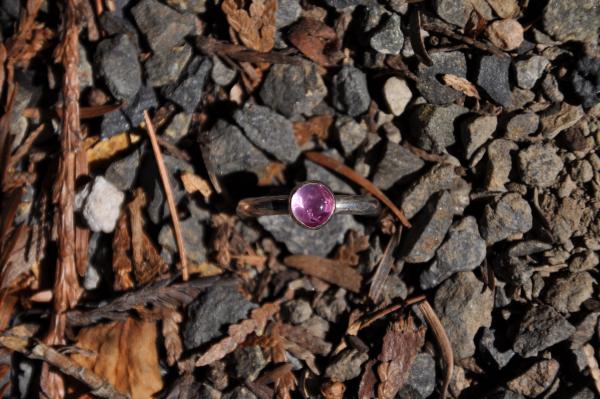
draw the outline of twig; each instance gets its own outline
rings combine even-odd
[[[90,393],[100,398],[119,399],[127,399],[129,396],[119,392],[108,382],[103,379],[92,371],[79,365],[66,356],[60,353],[54,349],[42,343],[38,342],[31,345],[28,339],[12,335],[0,335],[0,345],[12,351],[18,352],[31,359],[41,360],[59,370],[64,374],[73,377],[87,386],[91,389]]]
[[[448,387],[453,374],[454,364],[453,351],[450,342],[442,324],[435,312],[427,300],[424,300],[418,304],[420,310],[427,321],[440,347],[444,361],[446,364],[446,372],[445,374],[442,388],[441,399],[445,399],[447,397]]]
[[[394,258],[393,254],[399,243],[402,230],[401,225],[392,236],[390,239],[373,277],[369,292],[369,296],[373,302],[377,302],[378,301],[385,282],[391,270]]]
[[[433,61],[430,57],[425,47],[423,39],[421,33],[421,18],[420,11],[416,6],[411,15],[409,24],[410,42],[415,53],[419,61],[428,66],[433,66]]]
[[[491,53],[499,57],[507,57],[508,55],[495,46],[491,44],[487,44],[457,33],[449,28],[436,23],[434,24],[430,23],[422,25],[425,30],[434,32],[451,38],[465,43],[474,47],[480,50]]]
[[[105,305],[97,307],[92,310],[85,312],[75,310],[67,313],[67,320],[71,326],[84,326],[96,323],[104,319],[109,320],[123,320],[129,317],[129,312],[137,308],[145,306],[150,303],[155,307],[160,306],[174,308],[187,305],[201,292],[210,287],[218,285],[233,286],[238,284],[237,280],[229,278],[225,278],[218,276],[201,279],[193,280],[184,283],[169,285],[170,281],[166,279],[146,286],[136,291],[127,292]]]
[[[171,216],[177,245],[180,257],[182,272],[182,277],[185,282],[189,279],[189,274],[185,249],[183,238],[175,201],[167,172],[152,122],[146,110],[144,110],[144,117],[147,130],[156,160],[166,197]]]
[[[411,225],[401,209],[400,209],[380,190],[371,182],[340,162],[319,152],[314,151],[310,151],[305,153],[306,158],[320,165],[340,174],[358,184],[386,205],[405,227],[411,228]]]
[[[292,56],[282,53],[270,51],[266,53],[257,51],[246,47],[217,40],[213,38],[202,36],[197,36],[196,41],[196,47],[203,53],[207,55],[217,55],[221,57],[226,56],[239,62],[262,63],[282,64],[301,65],[305,62],[302,58]]]

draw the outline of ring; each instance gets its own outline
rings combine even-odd
[[[318,229],[324,226],[334,214],[348,214],[370,216],[377,216],[380,212],[380,204],[378,200],[370,196],[362,195],[335,195],[327,185],[319,181],[309,181],[300,184],[293,189],[290,195],[268,196],[249,198],[241,200],[237,207],[237,214],[243,218],[279,215],[290,215],[294,221],[303,227],[310,229]]]

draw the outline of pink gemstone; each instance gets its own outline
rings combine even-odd
[[[290,202],[290,207],[293,217],[301,224],[306,227],[314,229],[321,227],[331,218],[335,210],[335,199],[334,195],[328,187],[322,183],[310,182],[302,185],[293,193]]]

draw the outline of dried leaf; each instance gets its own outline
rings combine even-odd
[[[118,391],[130,393],[132,399],[138,398],[143,399],[149,398],[163,387],[156,344],[157,334],[155,322],[148,322],[131,318],[121,321],[102,324],[82,329],[76,339],[76,346],[95,354],[95,356],[86,356],[80,352],[71,356],[76,363],[91,370],[111,383]]]
[[[328,114],[311,117],[307,121],[298,122],[294,122],[293,126],[296,139],[299,145],[302,146],[309,142],[313,137],[323,141],[327,139],[329,134],[329,129],[333,122],[333,116]]]
[[[104,140],[95,143],[93,138],[87,139],[85,143],[92,143],[92,146],[84,145],[88,148],[86,152],[88,161],[91,164],[98,162],[107,161],[112,159],[118,154],[122,153],[131,148],[132,145],[138,142],[142,138],[136,134],[131,134],[124,132],[126,133],[121,133]]]
[[[480,99],[480,97],[476,87],[470,82],[466,79],[452,74],[443,74],[442,77],[443,82],[455,90],[459,91],[469,97]]]
[[[307,18],[302,18],[290,28],[290,32],[288,36],[289,42],[307,57],[318,64],[325,66],[335,66],[343,57],[341,50],[341,44],[334,29],[319,20]]]
[[[197,359],[195,363],[196,367],[200,367],[208,365],[223,358],[228,354],[234,351],[241,343],[245,341],[246,337],[252,333],[260,334],[264,329],[268,318],[279,312],[279,302],[269,302],[251,311],[250,318],[236,324],[229,326],[228,331],[228,336],[220,340],[214,344]]]
[[[411,227],[410,223],[402,211],[380,190],[371,182],[340,162],[322,153],[314,151],[310,151],[305,153],[306,158],[318,164],[342,175],[354,182],[358,184],[386,205],[394,214],[405,227]]]
[[[370,246],[369,237],[365,235],[360,235],[352,229],[346,237],[346,242],[337,249],[335,259],[343,263],[353,266],[357,266],[359,263],[359,253],[366,251]]]
[[[164,339],[164,344],[167,354],[167,363],[172,366],[180,358],[183,351],[183,346],[179,332],[179,325],[182,320],[181,314],[172,310],[167,310],[162,319],[162,332]]]
[[[362,276],[354,269],[336,260],[329,259],[316,256],[306,255],[290,255],[283,260],[285,265],[299,270],[308,275],[319,278],[329,283],[337,285],[355,293],[360,291],[362,284]]]
[[[243,0],[224,0],[222,4],[221,8],[226,15],[228,23],[243,44],[252,49],[262,52],[269,52],[274,47],[276,30],[275,23],[275,19],[277,8],[277,0],[250,0],[249,4]],[[244,9],[248,6],[248,10]]]
[[[181,179],[185,190],[187,193],[192,194],[198,192],[203,196],[204,200],[208,203],[213,191],[208,181],[197,175],[193,173],[189,172],[183,172],[181,175]]]
[[[452,376],[454,368],[454,360],[452,348],[449,340],[444,328],[432,307],[427,300],[424,300],[418,304],[420,310],[427,321],[436,339],[442,353],[442,355],[446,368],[441,395],[441,399],[445,399],[448,393],[448,389]]]
[[[381,353],[378,358],[381,362],[377,368],[377,373],[380,380],[381,381],[377,388],[377,397],[383,399],[393,399],[405,383],[407,379],[414,360],[418,352],[424,343],[424,336],[425,332],[424,328],[417,329],[414,324],[412,317],[410,316],[406,319],[401,319],[393,323],[387,331],[383,341]]]

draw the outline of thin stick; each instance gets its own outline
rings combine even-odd
[[[423,24],[422,26],[425,30],[434,32],[451,38],[465,43],[474,47],[480,50],[491,53],[499,57],[504,57],[509,56],[498,48],[496,46],[478,41],[466,36],[457,33],[445,26],[441,26],[440,24],[433,24],[429,23],[427,24]]]
[[[12,351],[18,352],[31,359],[41,360],[59,370],[64,374],[73,377],[90,388],[92,394],[100,398],[119,399],[127,399],[129,396],[118,391],[108,382],[90,370],[79,365],[66,356],[60,353],[54,349],[40,342],[34,344],[30,347],[29,339],[12,335],[0,335],[0,345]]]
[[[168,205],[172,220],[175,237],[180,257],[182,269],[182,277],[185,282],[189,279],[189,274],[183,238],[178,215],[174,198],[167,172],[152,122],[146,110],[144,112],[144,117],[148,133],[157,164],[167,200]]]
[[[394,258],[393,254],[397,247],[400,241],[402,226],[400,226],[390,239],[373,277],[369,292],[369,296],[373,302],[378,302],[381,293],[385,282],[391,270],[393,264]]]
[[[409,228],[412,226],[401,209],[400,209],[382,192],[375,185],[365,178],[356,173],[355,171],[338,161],[319,152],[314,151],[310,151],[305,153],[306,158],[320,165],[340,174],[358,184],[386,205],[405,227]]]
[[[431,328],[434,335],[437,340],[441,350],[443,358],[446,364],[446,372],[445,374],[442,388],[441,399],[445,399],[447,396],[448,387],[453,373],[454,364],[453,351],[449,339],[441,322],[433,309],[426,299],[418,304],[420,310]]]

